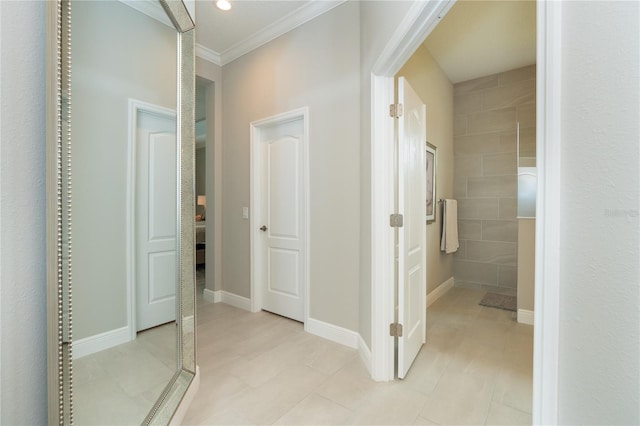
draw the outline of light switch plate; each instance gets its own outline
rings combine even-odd
[[[242,210],[242,218],[245,219],[249,219],[249,208],[247,207],[243,207]]]

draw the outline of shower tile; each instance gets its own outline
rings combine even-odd
[[[517,115],[516,119],[520,124],[521,130],[522,128],[535,127],[536,125],[536,103],[528,103],[530,104],[520,105],[517,108]]]
[[[520,127],[520,156],[535,156],[536,148],[536,131],[535,127],[525,127],[527,128]],[[515,129],[511,131],[501,132],[500,137],[500,152],[516,152],[517,148],[517,134]]]
[[[499,74],[499,81],[500,85],[503,85],[519,81],[532,79],[535,80],[536,76],[536,64],[531,65],[504,72]]]
[[[482,232],[483,240],[494,241],[517,242],[518,232],[518,222],[514,220],[485,220],[482,224]]]
[[[516,126],[516,108],[513,107],[509,108],[498,109],[469,114],[468,119],[468,132],[473,133],[479,133],[497,131],[501,131],[514,130]]]
[[[474,91],[493,87],[497,87],[499,83],[499,78],[498,74],[492,75],[458,83],[454,85],[454,95],[458,95]]]
[[[497,219],[499,216],[499,199],[458,199],[458,219]]]
[[[454,137],[454,155],[470,155],[486,153],[496,153],[501,150],[500,137],[500,132],[491,132],[489,133],[471,134],[469,135]]]
[[[475,91],[454,96],[454,114],[467,114],[473,112],[478,112],[482,110],[482,93],[479,91]]]
[[[499,215],[500,219],[515,220],[517,213],[517,198],[501,198],[499,202],[500,204],[500,211]]]
[[[454,197],[458,198],[458,199],[467,197],[467,178],[465,177],[455,177],[454,180],[454,194],[453,192]]]
[[[481,239],[482,233],[482,227],[481,220],[458,220],[458,233],[459,239],[470,240],[477,240]]]
[[[482,91],[482,110],[486,111],[501,108],[516,106],[524,104],[535,102],[535,80],[530,79],[511,83],[494,88]]]
[[[517,171],[517,161],[515,152],[504,152],[506,153],[492,154],[485,154],[482,158],[482,172],[483,176],[504,175],[515,175]]]
[[[517,178],[515,174],[510,176],[472,177],[468,178],[467,187],[467,192],[469,197],[515,197],[517,194]]]
[[[460,239],[459,243],[459,247],[457,251],[454,254],[454,260],[466,260],[466,251],[467,241],[463,239]]]
[[[483,157],[480,155],[473,155],[469,156],[454,156],[454,176],[482,176],[482,167]]]
[[[498,285],[501,286],[513,288],[517,288],[517,266],[502,265],[498,265]]]
[[[456,114],[458,115],[454,115],[454,136],[457,136],[466,134],[467,126],[467,116],[463,114]]]
[[[498,265],[486,263],[466,261],[459,260],[454,262],[454,275],[455,279],[474,283],[496,285],[498,278]]]
[[[466,250],[467,260],[474,261],[491,263],[503,265],[510,265],[515,266],[517,263],[517,254],[516,256],[517,247],[516,243],[504,242],[486,241],[468,240]]]

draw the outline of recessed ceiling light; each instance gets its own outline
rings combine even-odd
[[[231,9],[231,3],[227,0],[217,0],[216,5],[220,10],[227,11]]]

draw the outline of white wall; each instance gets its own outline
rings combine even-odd
[[[176,80],[176,34],[174,30],[120,2],[78,2],[73,4],[73,41],[72,107],[73,169],[73,230],[74,266],[73,292],[74,304],[74,339],[80,339],[127,325],[127,182],[129,122],[128,102],[130,98],[175,110],[177,105]]]
[[[241,218],[242,206],[249,206],[249,122],[309,105],[310,140],[309,144],[310,174],[310,317],[352,330],[358,330],[358,303],[360,218],[359,145],[360,138],[359,89],[359,8],[357,2],[347,2],[225,66],[223,72],[223,286],[226,291],[245,297],[250,297],[250,277],[249,222]]]
[[[562,2],[562,95],[561,186],[562,202],[558,211],[561,215],[560,302],[559,376],[559,423],[564,424],[640,424],[640,276],[639,271],[640,141],[640,2]]]
[[[2,343],[0,395],[1,413],[0,423],[4,425],[41,425],[47,423],[46,364],[45,217],[45,2],[1,1],[0,5],[2,21],[0,27],[0,93],[2,125],[0,137],[0,198],[0,248],[0,286],[1,298],[0,339]]]
[[[371,72],[376,61],[391,36],[395,31],[413,2],[407,1],[360,1],[360,8],[360,131],[361,138],[360,149],[360,236],[360,268],[359,301],[360,310],[359,319],[359,332],[366,345],[371,346],[371,307],[372,299],[371,276],[371,169]]]

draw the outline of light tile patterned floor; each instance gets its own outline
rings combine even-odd
[[[372,382],[356,351],[303,332],[302,324],[265,312],[253,314],[222,304],[199,303],[198,322],[198,361],[201,371],[200,389],[184,420],[185,425],[256,424],[311,425],[349,424],[444,425],[481,424],[510,425],[531,423],[533,327],[515,323],[514,313],[478,306],[484,292],[470,289],[454,288],[428,308],[428,341],[421,351],[406,379],[388,383]]]
[[[76,425],[132,425],[141,424],[152,407],[175,372],[177,364],[175,323],[169,323],[138,333],[136,340],[74,360],[73,366],[74,374],[74,420]]]

